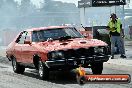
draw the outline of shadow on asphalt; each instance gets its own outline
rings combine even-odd
[[[75,73],[68,71],[70,72],[66,71],[51,71],[49,75],[49,79],[44,81],[47,81],[58,84],[77,84],[76,79]],[[23,75],[34,78],[39,79],[40,79],[38,75],[38,74],[37,70],[32,70],[34,69],[30,70],[31,69],[27,70],[26,70]]]
[[[76,83],[74,84],[78,83],[76,81],[75,73],[68,71],[70,72],[66,71],[51,71],[49,75],[49,80],[45,80],[47,81],[59,84],[73,84]],[[39,79],[40,79],[38,75],[38,74],[37,70],[32,69],[28,69],[24,72],[25,73],[21,75],[23,75],[34,78]],[[11,61],[10,61],[5,57],[0,56],[0,63],[4,63],[4,64],[12,66],[11,65]],[[0,67],[1,68],[7,68],[5,67]]]

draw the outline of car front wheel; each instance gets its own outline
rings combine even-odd
[[[39,61],[39,67],[38,72],[39,70],[39,75],[40,79],[45,80],[47,80],[49,77],[49,72],[48,68],[44,65],[42,61]]]
[[[19,64],[16,60],[16,58],[14,58],[12,59],[12,63],[13,71],[16,73],[23,74],[25,70],[25,67]]]

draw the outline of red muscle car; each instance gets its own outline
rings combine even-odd
[[[19,33],[17,37],[10,43],[6,51],[7,57],[12,63],[13,69],[15,73],[20,73],[22,74],[25,70],[26,67],[31,68],[36,68],[41,79],[47,79],[49,76],[49,72],[52,70],[70,70],[78,67],[80,64],[84,66],[85,67],[90,67],[92,70],[93,74],[101,74],[103,69],[103,62],[104,62],[108,61],[110,56],[108,50],[108,45],[104,42],[100,40],[94,39],[90,39],[84,38],[84,36],[80,34],[76,28],[67,26],[51,26],[49,27],[44,27],[28,29]]]

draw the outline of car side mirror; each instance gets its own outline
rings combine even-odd
[[[25,39],[24,44],[29,44],[30,46],[31,42],[32,41],[27,40],[26,41]]]

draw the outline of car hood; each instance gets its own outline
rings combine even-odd
[[[77,39],[72,39],[65,41],[61,41],[57,40],[53,41],[40,42],[36,44],[35,45],[39,48],[43,49],[47,51],[51,51],[64,50],[71,49],[86,48],[91,47],[102,46],[106,46],[108,45],[104,42],[100,40],[94,39],[79,38],[75,38]]]

